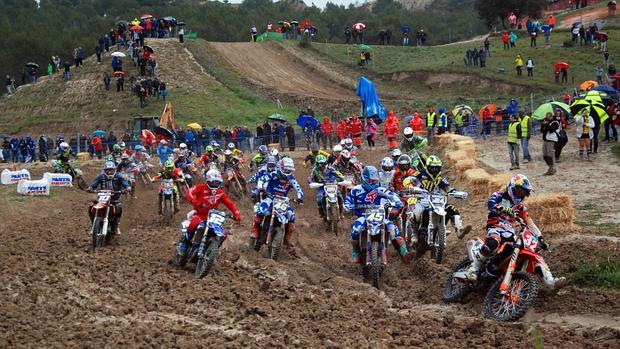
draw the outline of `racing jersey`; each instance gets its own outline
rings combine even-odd
[[[328,165],[322,170],[318,169],[320,168],[315,167],[312,169],[310,174],[308,177],[308,183],[333,183],[339,181],[345,180],[345,177],[332,166]]]
[[[193,205],[193,209],[195,210],[197,215],[205,218],[208,216],[210,209],[216,209],[220,204],[224,204],[233,214],[236,220],[240,220],[240,214],[237,207],[221,188],[213,189],[202,183],[200,183],[188,190],[185,194],[186,199]]]
[[[395,210],[399,210],[404,206],[398,195],[394,192],[381,187],[379,187],[371,191],[367,191],[360,185],[353,187],[345,199],[344,205],[345,211],[352,213],[359,217],[364,215],[365,210],[369,208],[373,208],[379,205],[383,205],[389,202],[392,209]]]
[[[291,188],[295,189],[298,199],[303,199],[304,195],[301,187],[294,176],[291,175],[286,182],[282,183],[276,171],[267,175],[263,179],[259,179],[257,186],[260,189],[264,189],[269,196],[279,196],[286,197]]]
[[[90,186],[91,191],[96,191],[97,189],[106,190],[111,190],[113,191],[111,199],[112,202],[116,202],[120,200],[121,194],[122,189],[129,189],[130,187],[127,181],[123,177],[120,173],[115,173],[112,179],[108,179],[106,175],[102,172],[94,179]]]

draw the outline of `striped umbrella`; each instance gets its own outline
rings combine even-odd
[[[576,115],[584,109],[588,109],[590,115],[594,117],[596,123],[599,124],[604,123],[609,117],[605,109],[605,105],[599,102],[583,99],[581,99],[574,102],[570,107],[572,115]]]

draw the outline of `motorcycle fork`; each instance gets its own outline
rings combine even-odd
[[[95,209],[94,212],[93,218],[93,222],[92,222],[93,224],[91,224],[91,230],[90,232],[91,236],[92,236],[94,232],[94,221],[97,216],[98,218],[98,215],[99,209]]]
[[[372,244],[371,237],[369,229],[367,229],[366,235],[367,233],[366,250],[366,264],[368,267],[371,263],[371,257],[370,255],[372,250],[371,248]]]
[[[270,218],[270,222],[268,230],[267,238],[266,243],[268,245],[270,245],[272,237],[273,226],[274,222],[275,214],[275,210],[276,209],[272,208],[272,213]],[[272,204],[273,206],[273,203]]]
[[[104,217],[102,229],[102,232],[104,236],[107,236],[107,230],[109,222],[109,218],[108,218],[110,210],[110,206],[109,204],[106,208],[106,213]]]
[[[512,275],[515,269],[517,259],[519,254],[520,248],[516,247],[518,248],[515,248],[512,255],[505,274],[501,284],[500,287],[500,293],[503,294],[507,294],[508,292],[511,281]]]
[[[427,237],[427,245],[430,246],[434,245],[434,226],[433,222],[434,218],[434,213],[432,210],[428,210],[428,216]]]
[[[385,238],[387,231],[384,223],[382,227],[381,233],[381,240],[380,244],[381,254],[382,264],[385,265],[387,264],[387,247],[386,243],[387,243]]]

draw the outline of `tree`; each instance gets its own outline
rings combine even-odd
[[[513,11],[518,17],[526,16],[539,17],[546,5],[546,0],[476,0],[475,7],[478,12],[480,18],[484,21],[487,26],[491,27],[499,21],[505,30],[506,27],[506,19]]]

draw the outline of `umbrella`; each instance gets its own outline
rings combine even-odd
[[[580,90],[584,91],[588,91],[592,89],[593,87],[598,86],[598,84],[597,82],[592,80],[587,80],[589,81],[584,81],[584,82],[580,84]]]
[[[151,53],[155,53],[154,52],[153,48],[148,45],[144,45],[143,48],[144,51],[150,51]]]
[[[400,32],[402,33],[406,33],[411,31],[409,26],[403,26],[401,27],[400,28]]]
[[[367,45],[363,44],[359,46],[359,49],[363,51],[369,51],[370,49],[371,48]]]
[[[532,118],[536,120],[543,120],[547,113],[552,113],[554,116],[557,110],[561,110],[565,114],[571,115],[571,107],[566,104],[561,102],[557,102],[553,102],[545,103],[541,105],[536,109],[532,115]]]
[[[294,20],[289,23],[292,25],[297,25],[300,23],[298,21]]]
[[[130,30],[133,31],[140,31],[145,29],[141,26],[139,25],[135,25],[131,27]]]
[[[127,56],[122,52],[118,51],[117,51],[111,54],[112,57],[117,57],[122,58]]]
[[[140,18],[141,19],[146,19],[153,18],[153,15],[146,13],[147,14],[143,14]]]
[[[167,138],[171,139],[174,138],[173,132],[169,130],[166,128],[160,126],[156,126],[154,130],[154,134],[157,135],[164,136],[162,137]]]
[[[106,135],[106,131],[102,130],[96,130],[91,133],[92,136],[96,136],[101,137]]]
[[[191,123],[186,126],[188,127],[195,130],[201,130],[202,128],[202,126],[200,124],[196,123]]]
[[[300,24],[300,28],[303,29],[307,27],[315,27],[315,24],[309,21],[304,21]]]
[[[604,32],[599,32],[596,34],[597,40],[598,40],[602,42],[606,42],[608,39],[608,34]]]
[[[276,113],[273,114],[267,117],[267,119],[272,120],[280,121],[282,122],[286,122],[287,120],[286,116]]]
[[[365,25],[363,24],[364,23],[358,22],[354,24],[353,23],[352,29],[361,31],[365,29]]]
[[[452,114],[455,116],[457,115],[465,112],[471,115],[475,114],[474,113],[473,109],[470,107],[466,105],[460,104],[462,105],[458,105],[452,110]]]
[[[29,62],[25,64],[28,67],[39,68],[39,65],[37,63],[31,62]]]
[[[122,71],[115,71],[114,74],[115,77],[124,77],[125,73]]]
[[[139,25],[140,23],[140,22],[137,18],[133,18],[135,19],[131,21],[130,24],[133,25]]]
[[[128,21],[124,20],[119,20],[114,24],[118,25],[121,24],[119,25],[123,25],[127,26],[129,23]]]
[[[580,99],[584,99],[590,101],[602,103],[604,99],[610,99],[610,96],[605,92],[593,90],[590,90],[585,93],[581,93],[578,98]]]
[[[570,69],[570,65],[568,63],[564,62],[559,62],[555,64],[555,67],[556,71],[560,71],[564,68],[566,68],[566,70],[568,70]]]
[[[184,22],[180,21],[182,22],[177,22],[177,26],[185,26],[185,22]]]
[[[283,22],[285,21],[281,20],[276,23],[282,25],[285,23]]]
[[[595,122],[600,125],[600,124],[606,122],[604,121],[610,117],[606,112],[604,104],[594,101],[583,99],[581,99],[574,102],[570,107],[571,113],[574,115],[576,115],[586,108],[589,112],[589,114],[595,118]]]
[[[311,115],[303,114],[304,115],[300,115],[297,119],[297,123],[302,129],[307,127],[314,128],[318,125],[318,120],[312,116]]]
[[[493,115],[495,112],[497,108],[495,104],[491,103],[493,104],[488,104],[483,106],[480,110],[478,114],[479,117],[482,117],[482,115],[485,109],[488,109],[491,115]]]
[[[173,21],[177,19],[172,16],[167,16],[163,18],[168,21]]]
[[[607,85],[598,85],[591,90],[596,91],[604,92],[608,94],[610,98],[617,100],[618,100],[619,97],[618,92],[613,86]]]

